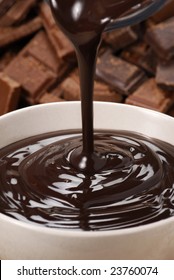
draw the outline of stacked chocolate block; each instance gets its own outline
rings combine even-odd
[[[49,5],[45,1],[33,0],[0,0],[0,115],[19,108],[32,105],[53,102],[69,101],[80,100],[80,96],[79,77],[76,56],[72,45],[57,26],[52,16]],[[102,42],[97,62],[96,76],[94,90],[94,100],[126,103],[152,109],[169,114],[174,115],[173,111],[174,103],[174,0],[165,1],[164,8],[146,21],[131,27],[127,27],[108,33],[104,33]]]

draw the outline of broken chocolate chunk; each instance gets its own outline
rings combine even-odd
[[[168,20],[161,23],[153,26],[147,30],[146,35],[146,40],[151,47],[157,55],[161,58],[165,60],[170,60],[173,56],[174,58],[174,17],[173,17]]]
[[[30,56],[18,55],[4,70],[5,73],[10,77],[19,83],[25,91],[27,95],[27,97],[34,98],[35,98],[49,87],[55,81],[56,77],[56,75],[46,67],[34,58]]]
[[[114,30],[114,31],[106,33],[103,34],[103,40],[111,47],[113,48],[111,49],[115,52],[137,41],[138,39],[138,35],[136,31],[131,27],[125,27],[123,28]]]
[[[129,63],[120,58],[115,56],[109,51],[107,51],[98,59],[96,73],[97,78],[105,82],[119,93],[124,95],[128,95],[132,92],[143,82],[146,77],[146,76],[143,70],[142,70],[136,66]]]
[[[163,90],[156,85],[155,78],[154,80],[153,78],[148,80],[144,83],[132,94],[126,99],[126,103],[129,104],[147,108],[155,110],[161,112],[166,113],[169,109],[174,103],[174,96],[172,93]]]
[[[158,63],[156,77],[156,81],[159,86],[166,90],[173,91],[174,93],[174,58],[173,60],[166,62],[162,62]]]
[[[148,75],[153,75],[153,77],[156,73],[157,62],[157,58],[152,50],[145,42],[141,41],[137,43],[132,45],[129,47],[124,49],[121,54],[121,57],[125,60],[140,67],[147,72]]]

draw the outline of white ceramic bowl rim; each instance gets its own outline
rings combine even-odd
[[[156,230],[161,227],[167,227],[171,222],[174,223],[174,216],[158,221],[144,225],[137,226],[128,228],[114,230],[98,231],[87,231],[75,230],[67,229],[69,230],[47,227],[33,223],[17,220],[8,216],[4,214],[0,213],[0,220],[3,220],[9,223],[13,224],[22,228],[29,229],[32,231],[36,231],[42,233],[53,235],[71,236],[77,237],[79,236],[83,238],[89,237],[88,238],[96,236],[108,236],[125,235],[132,234],[136,232],[146,231],[156,228]],[[107,105],[120,107],[121,109],[125,107],[138,111],[153,115],[160,116],[161,119],[166,119],[170,121],[174,122],[174,118],[165,114],[148,109],[134,106],[126,104],[116,104],[109,102],[94,102],[94,105],[98,106],[106,104]],[[80,105],[80,101],[73,101],[71,102],[62,102],[57,104],[53,103],[37,105],[24,108],[6,114],[0,117],[1,120],[6,119],[14,115],[19,114],[23,111],[28,111],[33,110],[33,106],[34,108],[53,106],[53,107],[58,106],[66,105],[67,106],[72,106],[72,104],[76,104]]]

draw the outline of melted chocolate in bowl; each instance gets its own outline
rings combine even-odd
[[[94,134],[95,152],[104,164],[100,166],[94,166],[95,171],[88,174],[75,168],[70,162],[71,154],[82,145],[82,135],[77,131],[66,131],[45,134],[20,141],[10,145],[1,150],[0,169],[1,174],[0,185],[0,208],[1,212],[17,219],[41,224],[46,226],[67,229],[100,230],[110,230],[136,226],[160,220],[174,215],[174,149],[172,145],[134,133],[123,131],[101,131]]]
[[[101,34],[109,22],[127,12],[134,5],[143,3],[145,1],[130,1],[99,0],[78,1],[52,0],[52,10],[59,25],[75,46],[79,64],[81,85],[82,123],[82,134],[78,131],[60,131],[33,137],[17,142],[0,150],[0,212],[20,220],[37,223],[50,227],[69,229],[96,230],[110,230],[131,227],[154,222],[174,215],[174,147],[161,141],[130,132],[124,131],[93,131],[93,84],[97,51],[100,44]]]

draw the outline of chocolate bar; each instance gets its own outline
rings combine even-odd
[[[41,17],[37,17],[32,20],[19,26],[20,27],[0,27],[0,48],[5,47],[10,44],[11,44],[28,36],[31,35],[40,29],[41,29],[42,25],[42,20],[39,18]]]
[[[1,71],[0,76],[0,101],[1,99],[0,106],[0,115],[2,115],[13,110],[15,110],[19,101],[21,88],[20,89],[20,85],[15,81],[11,79],[3,73]]]
[[[153,26],[147,30],[146,35],[146,40],[147,42],[158,56],[162,59],[166,60],[170,60],[174,55],[174,17],[173,17],[168,20],[159,24]]]
[[[129,63],[118,57],[117,57],[110,52],[112,51],[107,51],[98,59],[96,73],[97,78],[106,83],[111,87],[117,91],[119,93],[124,95],[128,95],[131,93],[145,80],[146,76],[143,70],[142,70],[136,66]]]
[[[161,87],[166,90],[173,91],[174,94],[174,59],[172,60],[167,62],[163,62],[159,63],[157,67],[156,80],[157,84]]]
[[[129,104],[147,108],[155,110],[161,112],[166,113],[169,109],[174,103],[174,97],[170,92],[162,90],[162,89],[158,87],[155,81],[153,78],[146,81],[131,95],[126,99],[126,103]]]
[[[23,0],[19,0],[14,3],[14,4],[4,15],[4,16],[0,18],[0,26],[3,27],[1,26],[5,27],[13,25],[18,23],[24,19],[32,7],[35,5],[36,1],[37,0],[29,0],[25,1]]]

